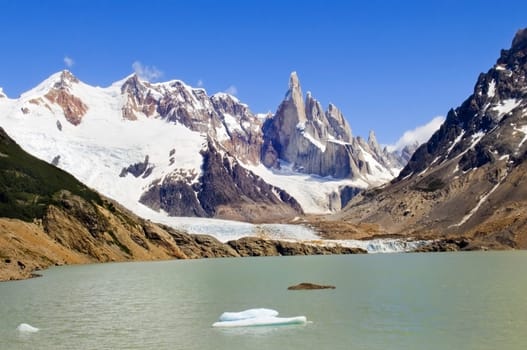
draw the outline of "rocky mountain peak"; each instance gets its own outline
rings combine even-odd
[[[261,160],[267,167],[278,167],[281,160],[291,164],[296,171],[323,176],[330,176],[336,178],[368,178],[380,185],[380,179],[388,179],[392,177],[391,169],[400,168],[400,164],[387,157],[388,153],[382,151],[374,136],[371,147],[364,140],[360,141],[352,137],[351,130],[345,118],[339,109],[334,104],[330,104],[325,112],[319,102],[308,91],[304,103],[297,73],[292,72],[289,81],[289,88],[284,99],[278,108],[273,118],[266,120],[263,128],[264,138]],[[372,165],[367,165],[373,158]]]
[[[345,121],[341,112],[333,103],[329,103],[328,106],[327,110],[328,114],[329,114],[335,117],[335,119],[339,119],[339,121],[342,117],[342,123],[346,122]]]
[[[0,98],[7,98],[7,97],[3,91],[3,88],[0,87]]]
[[[241,103],[235,96],[225,93],[217,93],[212,95],[210,99],[215,109],[222,114],[228,114],[239,118],[248,117],[253,117],[252,113],[250,112],[249,107],[245,104]]]
[[[157,102],[152,99],[147,99],[148,88],[139,78],[136,73],[130,76],[129,76],[121,86],[121,94],[126,97],[126,102],[122,108],[122,115],[124,119],[133,120],[138,120],[138,114],[143,114],[147,116],[153,115],[157,108]]]
[[[296,120],[297,123],[306,122],[305,106],[302,92],[298,76],[296,72],[292,72],[290,75],[289,84],[289,88],[286,95],[285,101],[282,103],[290,102],[285,107],[291,110],[290,117]]]
[[[516,34],[513,40],[511,50],[518,51],[527,48],[527,28],[523,28],[525,29],[520,29]]]
[[[373,151],[377,154],[382,154],[382,150],[381,147],[378,142],[374,131],[372,130],[369,131],[368,141],[367,141],[370,148]]]
[[[58,105],[62,110],[67,121],[74,125],[78,125],[88,110],[88,106],[78,97],[74,95],[74,86],[80,83],[79,79],[74,76],[69,70],[64,70],[53,75],[36,89],[38,92],[43,94],[43,97],[53,104]],[[40,96],[29,101],[31,103],[38,105],[42,103],[46,104]]]
[[[515,36],[512,42],[511,48],[508,50],[502,50],[501,55],[497,62],[495,69],[503,71],[504,70],[518,71],[520,68],[524,73],[527,69],[524,66],[527,60],[527,28],[518,31]]]
[[[302,98],[302,93],[300,84],[298,76],[296,71],[294,71],[290,74],[289,85],[289,91],[293,92],[297,92]]]
[[[333,104],[329,102],[328,108],[326,112],[326,117],[330,126],[332,130],[331,134],[338,140],[341,140],[345,142],[351,142],[352,138],[352,132],[350,127],[344,116],[340,110]]]
[[[525,110],[527,103],[527,30],[519,30],[515,37],[511,48],[507,50],[502,50],[496,64],[486,73],[480,74],[473,93],[458,107],[449,111],[445,122],[427,143],[418,148],[406,167],[401,172],[399,178],[401,179],[412,174],[419,174],[431,167],[436,167],[449,161],[455,161],[463,171],[481,167],[486,164],[493,163],[502,157],[516,158],[521,152],[521,146],[525,146],[519,135],[523,135],[522,129],[525,124]]]
[[[63,70],[62,72],[61,70],[59,77],[53,86],[54,89],[65,89],[69,88],[73,85],[71,84],[79,83],[79,79],[74,76],[69,70]]]
[[[368,139],[368,143],[374,144],[378,145],[378,144],[375,133],[372,129],[371,131],[370,129]]]
[[[145,87],[139,79],[137,75],[138,74],[133,74],[129,76],[128,76],[124,82],[121,86],[121,93],[130,92],[135,94],[138,91],[143,90],[146,88]]]
[[[485,73],[480,74],[472,94],[458,107],[449,111],[444,122],[428,141],[417,149],[397,179],[375,193],[368,192],[348,206],[346,214],[341,216],[350,221],[379,223],[384,233],[420,234],[425,232],[444,237],[460,236],[484,242],[485,247],[508,247],[524,249],[526,244],[525,233],[527,218],[525,209],[527,192],[527,29],[517,32],[510,49],[502,51],[497,63]]]

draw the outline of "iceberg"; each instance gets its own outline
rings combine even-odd
[[[219,321],[235,321],[242,320],[259,317],[264,317],[268,316],[271,317],[278,316],[278,311],[272,309],[260,308],[256,308],[254,309],[250,309],[239,312],[225,312],[220,316]]]
[[[269,316],[262,316],[260,317],[230,321],[219,321],[214,323],[211,327],[241,327],[264,326],[276,326],[285,325],[306,324],[308,319],[304,316],[289,317],[289,318]]]
[[[218,322],[213,323],[212,327],[240,327],[263,326],[294,325],[292,324],[306,324],[308,319],[304,316],[288,317],[277,317],[279,313],[276,310],[263,308],[258,308],[254,309],[250,309],[239,312],[224,312],[219,318]]]
[[[20,323],[22,324],[18,325],[17,329],[19,332],[30,333],[35,333],[39,331],[39,328],[34,327],[26,323]]]

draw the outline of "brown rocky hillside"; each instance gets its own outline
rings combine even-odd
[[[405,236],[443,238],[464,238],[475,244],[493,249],[512,248],[527,249],[527,121],[527,29],[518,31],[509,50],[503,50],[495,65],[487,72],[479,76],[472,95],[457,108],[449,111],[445,122],[429,141],[418,148],[397,179],[383,187],[366,191],[352,201],[342,213],[329,218],[329,222],[338,221],[355,225],[368,223],[377,224],[377,234],[395,234]]]

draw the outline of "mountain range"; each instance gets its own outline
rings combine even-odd
[[[0,98],[0,124],[28,152],[72,174],[84,183],[146,218],[158,220],[161,215],[168,224],[178,220],[169,218],[196,216],[256,222],[274,222],[291,219],[306,213],[327,213],[341,209],[360,190],[385,183],[397,175],[406,162],[403,154],[382,149],[371,131],[368,140],[352,135],[351,129],[341,112],[331,103],[325,111],[309,91],[304,97],[296,72],[291,74],[287,91],[275,114],[255,114],[234,96],[224,93],[208,96],[204,89],[191,87],[179,80],[160,83],[148,83],[134,74],[105,88],[86,85],[67,70],[55,74],[17,99]]]
[[[53,247],[55,253],[66,247],[60,258],[38,260],[43,266],[58,262],[70,253],[79,254],[78,259],[89,257],[102,261],[135,257],[183,257],[326,253],[331,250],[266,241],[260,237],[225,244],[206,236],[190,236],[175,229],[184,217],[199,217],[229,219],[259,223],[292,221],[313,226],[323,238],[342,239],[397,237],[432,242],[422,250],[527,248],[527,215],[524,209],[527,202],[527,28],[516,33],[510,49],[502,51],[495,65],[477,78],[473,93],[458,107],[450,110],[440,128],[422,145],[412,144],[396,153],[381,147],[372,131],[367,140],[353,136],[350,126],[338,108],[331,104],[325,110],[309,91],[304,96],[297,74],[293,72],[284,98],[274,114],[256,114],[234,96],[224,93],[209,95],[178,80],[153,84],[132,75],[105,88],[86,85],[68,71],[59,72],[14,100],[0,93],[0,124],[8,133],[2,131],[0,157],[2,188],[0,204],[4,240],[23,250],[22,236],[27,242],[37,236],[48,241],[35,246]],[[30,160],[8,135],[12,137],[28,152],[42,160]],[[22,232],[34,232],[24,237],[17,220],[31,222]],[[11,264],[11,257],[0,260],[3,267]],[[32,250],[36,256],[45,257],[50,254]],[[144,219],[167,224],[160,227]],[[57,168],[73,174],[74,178]]]

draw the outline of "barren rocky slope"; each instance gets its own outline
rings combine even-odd
[[[327,219],[326,225],[338,221],[342,225],[375,224],[375,233],[438,238],[466,238],[478,245],[496,249],[507,248],[527,248],[527,136],[527,29],[517,32],[510,50],[503,50],[496,64],[486,73],[479,76],[472,95],[458,108],[450,110],[444,123],[428,142],[419,147],[397,179],[388,185],[366,191],[354,199],[343,212]]]

